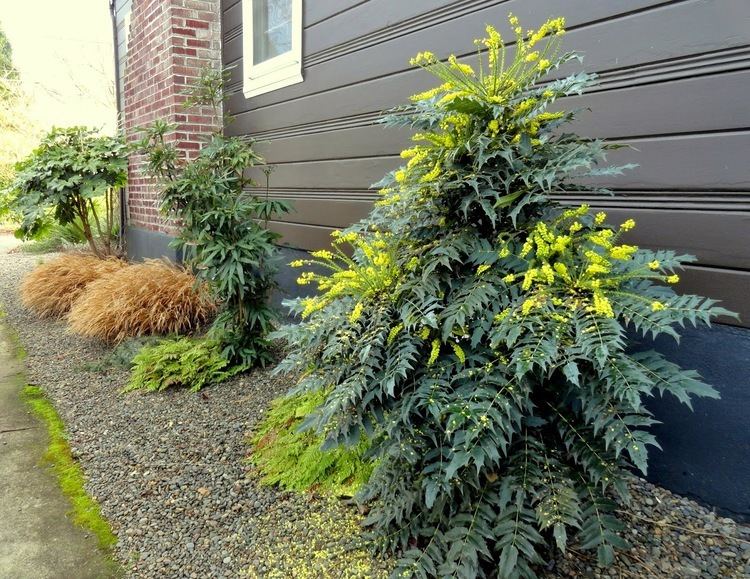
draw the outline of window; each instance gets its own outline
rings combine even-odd
[[[302,0],[243,0],[244,86],[244,94],[248,98],[297,83],[302,81]]]

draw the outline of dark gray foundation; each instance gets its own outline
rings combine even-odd
[[[144,259],[154,259],[167,258],[173,261],[180,262],[183,256],[169,245],[174,238],[163,233],[132,226],[128,226],[125,231],[125,236],[127,255],[131,260],[140,261]]]
[[[711,328],[684,329],[679,345],[671,338],[661,337],[654,342],[654,347],[680,366],[697,370],[705,380],[719,391],[721,400],[701,399],[693,401],[694,412],[670,396],[652,399],[646,405],[662,423],[653,427],[653,432],[663,448],[650,450],[649,480],[680,494],[690,496],[738,520],[750,521],[750,429],[747,424],[750,413],[750,330],[731,326],[716,325]]]

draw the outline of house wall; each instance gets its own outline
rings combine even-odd
[[[698,262],[683,274],[682,289],[718,297],[750,323],[750,214],[750,167],[748,163],[750,102],[745,91],[750,84],[750,3],[745,0],[574,0],[375,0],[357,1],[309,0],[304,3],[304,82],[247,100],[242,93],[242,0],[222,0],[224,65],[234,66],[227,109],[237,118],[227,129],[228,134],[246,134],[267,142],[259,147],[269,163],[277,166],[271,180],[272,196],[292,201],[297,211],[272,223],[288,246],[306,249],[328,246],[330,230],[345,226],[365,215],[377,193],[368,187],[401,163],[397,153],[408,144],[408,133],[375,125],[382,110],[406,102],[410,95],[435,85],[429,73],[410,67],[407,60],[419,50],[430,50],[443,57],[451,53],[470,58],[476,53],[471,39],[481,35],[488,21],[503,27],[510,10],[531,26],[551,15],[564,14],[569,24],[564,46],[584,53],[584,69],[600,74],[601,85],[581,97],[567,99],[562,106],[586,109],[572,128],[582,134],[631,144],[636,150],[623,150],[610,155],[613,163],[636,162],[640,167],[611,182],[614,197],[565,196],[570,203],[588,202],[609,211],[613,221],[631,216],[639,223],[631,240],[650,247],[666,247],[698,256]],[[571,64],[561,74],[577,69]]]
[[[678,289],[721,299],[750,323],[750,105],[750,3],[746,0],[352,0],[308,0],[304,1],[303,82],[247,100],[242,93],[242,0],[222,0],[223,65],[233,67],[227,107],[236,120],[225,129],[229,135],[251,135],[260,141],[259,150],[276,169],[271,178],[271,196],[293,202],[296,211],[271,223],[289,248],[308,249],[328,246],[330,232],[366,215],[377,193],[368,187],[400,164],[399,151],[408,144],[408,132],[375,125],[383,110],[406,102],[409,96],[435,85],[429,73],[409,67],[409,57],[425,49],[444,57],[451,53],[470,60],[476,52],[471,39],[482,35],[486,22],[504,27],[509,10],[527,25],[537,25],[552,15],[565,15],[568,27],[564,46],[584,53],[584,69],[600,74],[600,85],[580,97],[565,99],[563,107],[584,109],[573,129],[581,134],[633,145],[611,155],[611,163],[638,162],[639,167],[610,183],[614,196],[569,195],[563,200],[606,209],[614,222],[634,217],[639,224],[630,241],[654,248],[668,248],[696,255],[699,261],[686,269]],[[750,465],[750,445],[745,420],[750,410],[750,331],[721,325],[716,331],[688,331],[680,350],[663,341],[655,347],[703,373],[722,393],[723,401],[699,401],[692,415],[668,401],[654,401],[653,410],[666,425],[659,433],[664,452],[653,451],[651,478],[669,487],[703,500],[741,518],[750,516],[750,487],[743,465]],[[288,292],[293,292],[289,272],[283,272],[280,279]],[[578,67],[572,65],[560,72],[565,75]]]
[[[118,110],[122,111],[124,107],[124,82],[130,24],[130,19],[132,7],[132,0],[114,0],[115,36],[115,55],[117,62],[118,69],[117,71],[118,75],[116,80],[118,89]]]

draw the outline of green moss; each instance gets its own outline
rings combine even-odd
[[[93,498],[86,493],[84,486],[84,478],[81,468],[72,457],[63,422],[51,403],[39,387],[28,385],[22,390],[22,398],[36,416],[44,422],[47,428],[49,437],[49,445],[44,458],[50,462],[63,492],[72,504],[72,518],[75,523],[95,535],[101,548],[108,552],[116,543],[117,539],[106,520],[102,517],[99,506]]]
[[[370,445],[364,438],[357,446],[350,448],[339,447],[322,451],[323,437],[310,431],[298,432],[298,428],[306,416],[322,404],[326,396],[325,392],[315,392],[278,399],[274,401],[268,415],[261,423],[252,439],[254,450],[251,460],[264,474],[262,482],[271,485],[278,485],[287,490],[303,491],[312,489],[337,496],[353,496],[369,478],[375,464],[363,457]]]

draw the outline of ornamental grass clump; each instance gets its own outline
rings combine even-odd
[[[24,277],[20,290],[23,305],[43,317],[59,318],[67,314],[74,302],[91,283],[126,266],[124,261],[117,259],[101,259],[93,255],[80,253],[72,253],[62,255],[40,265]]]
[[[325,437],[324,449],[356,444],[368,436],[376,468],[358,497],[371,507],[367,521],[380,548],[401,555],[394,577],[532,577],[551,547],[596,551],[600,565],[611,564],[615,549],[626,547],[615,505],[628,499],[626,481],[631,468],[646,473],[648,447],[657,445],[648,428],[654,421],[642,400],[665,391],[690,406],[691,397],[718,396],[694,371],[681,369],[656,352],[633,349],[638,339],[666,334],[678,337],[676,326],[708,323],[713,316],[729,313],[707,298],[675,294],[679,266],[692,258],[667,251],[649,251],[623,242],[622,233],[636,226],[632,219],[614,227],[587,206],[567,208],[551,198],[572,191],[602,192],[582,178],[620,173],[623,168],[602,166],[612,145],[562,131],[575,114],[547,109],[561,97],[581,93],[595,78],[582,73],[541,83],[577,55],[558,51],[565,21],[556,18],[525,34],[513,16],[515,55],[508,59],[501,36],[492,26],[478,43],[481,53],[477,69],[451,57],[444,63],[423,52],[413,62],[439,78],[441,85],[418,96],[387,119],[388,125],[415,128],[414,146],[402,154],[409,161],[382,181],[382,195],[370,216],[337,238],[354,246],[351,261],[341,262],[324,252],[296,266],[333,264],[331,275],[303,274],[300,282],[317,284],[320,294],[290,302],[303,321],[279,330],[291,349],[279,369],[302,374],[296,393],[325,392],[324,399],[302,424]]]
[[[210,322],[216,311],[216,305],[204,284],[196,282],[196,278],[189,270],[161,260],[148,260],[142,263],[134,264],[103,277],[90,285],[71,307],[68,317],[71,329],[78,334],[117,344],[128,337],[194,333]]]

